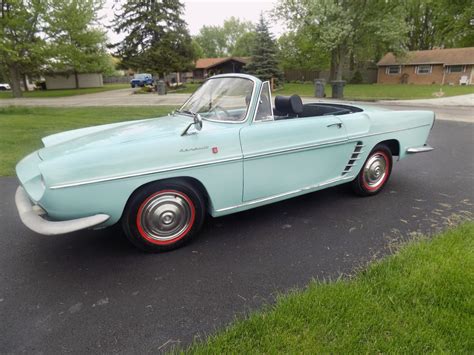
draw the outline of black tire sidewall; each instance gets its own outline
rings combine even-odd
[[[162,182],[158,181],[145,185],[139,189],[132,195],[127,203],[122,219],[122,227],[125,234],[131,243],[140,249],[149,252],[161,252],[175,249],[187,243],[198,233],[201,228],[205,218],[205,201],[200,191],[191,184],[185,181],[167,182]],[[136,220],[139,209],[141,205],[149,196],[163,190],[176,190],[186,195],[193,203],[195,211],[195,217],[194,222],[190,230],[181,238],[174,243],[166,244],[155,244],[145,239],[140,233],[136,224]]]

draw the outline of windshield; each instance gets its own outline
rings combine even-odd
[[[253,90],[254,84],[251,80],[242,78],[230,77],[221,77],[207,80],[191,97],[181,108],[179,111],[185,113],[200,114],[203,119],[216,120],[226,122],[239,122],[245,119]]]

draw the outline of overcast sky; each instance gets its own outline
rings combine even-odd
[[[181,0],[185,5],[185,19],[188,25],[191,35],[197,34],[202,26],[207,25],[222,25],[224,20],[232,16],[242,19],[257,22],[261,12],[270,12],[278,0],[219,0]],[[111,24],[113,17],[113,11],[112,7],[118,0],[107,0],[102,15],[106,24]],[[269,23],[272,31],[276,36],[280,35],[283,31],[281,24],[275,23]],[[109,39],[113,42],[120,41],[121,37],[109,30]]]

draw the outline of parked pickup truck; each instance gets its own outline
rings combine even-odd
[[[152,85],[153,83],[153,78],[151,74],[143,73],[139,73],[141,74],[135,74],[133,78],[130,82],[130,84],[132,88],[139,87],[143,87],[146,85]]]

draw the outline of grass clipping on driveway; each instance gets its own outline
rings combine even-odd
[[[253,314],[249,319],[238,322],[222,333],[212,337],[204,344],[198,344],[187,350],[196,353],[340,353],[416,353],[437,352],[474,353],[474,223],[470,222],[433,238],[409,243],[394,255],[374,263],[351,279],[325,283],[312,283],[304,292],[296,292],[280,298],[275,306],[262,312]]]

